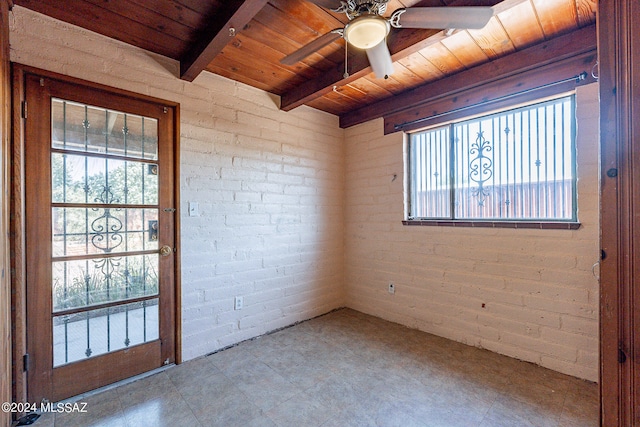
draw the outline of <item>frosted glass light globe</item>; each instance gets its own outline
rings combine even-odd
[[[387,20],[380,16],[376,15],[366,15],[357,18],[347,24],[345,28],[345,38],[349,43],[355,47],[363,49],[367,49],[377,45],[386,37],[390,30],[390,26]]]

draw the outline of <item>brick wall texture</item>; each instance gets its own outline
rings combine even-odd
[[[403,135],[399,133],[383,136],[383,120],[375,120],[346,130],[345,221],[346,262],[345,267],[346,305],[358,310],[455,340],[542,365],[552,369],[595,381],[598,377],[598,294],[597,268],[591,269],[599,256],[598,142],[598,95],[597,84],[579,88],[577,95],[578,216],[582,226],[577,231],[403,226]],[[388,294],[389,281],[395,284],[395,295]]]
[[[583,378],[598,379],[598,282],[591,271],[598,254],[598,112],[597,85],[586,86],[578,91],[579,218],[583,226],[577,231],[403,227],[403,142],[401,134],[383,136],[381,119],[345,130],[339,129],[337,117],[304,106],[288,113],[279,111],[277,96],[204,72],[191,83],[179,80],[176,62],[15,6],[10,23],[12,61],[180,103],[181,296],[183,359],[187,360],[294,323],[345,306],[472,345],[479,346]],[[188,202],[199,203],[199,216],[188,216]],[[234,296],[244,297],[244,309],[234,310]],[[390,280],[396,284],[395,296],[386,291]]]

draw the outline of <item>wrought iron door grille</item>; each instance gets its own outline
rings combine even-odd
[[[51,102],[52,255],[51,278],[54,355],[54,367],[154,340],[159,338],[158,307],[159,303],[158,242],[158,123],[155,119],[54,98]]]
[[[576,190],[575,106],[575,96],[571,95],[411,134],[409,140],[409,219],[440,219],[538,221],[577,221]]]

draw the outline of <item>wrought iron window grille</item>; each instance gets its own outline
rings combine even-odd
[[[467,221],[508,221],[577,222],[575,123],[575,96],[570,95],[509,110],[455,122],[448,125],[409,134],[407,156],[409,193],[407,220],[426,221],[430,220]]]

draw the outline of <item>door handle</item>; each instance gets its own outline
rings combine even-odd
[[[164,257],[169,256],[173,251],[171,247],[167,245],[165,245],[161,247],[159,251],[160,255]]]

